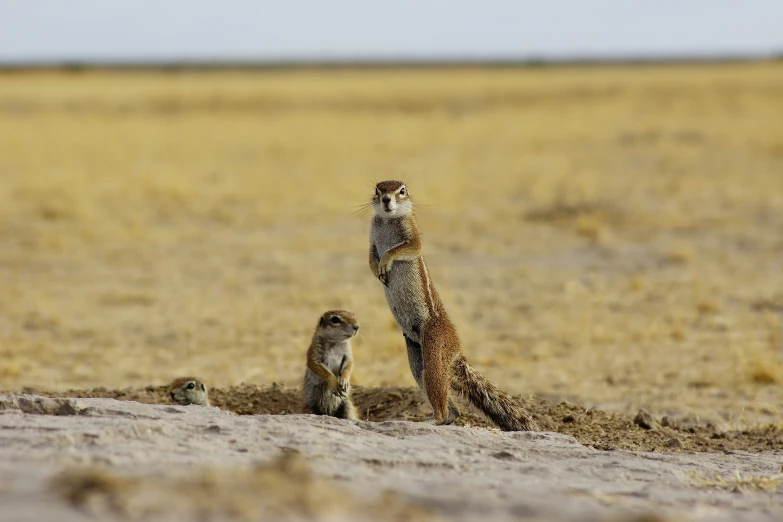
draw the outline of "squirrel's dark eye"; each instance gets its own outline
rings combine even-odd
[[[331,323],[334,324],[339,324],[341,323],[341,319],[340,318],[336,316],[332,316],[330,320]]]
[[[186,387],[189,390],[191,390],[195,388],[196,386],[194,382],[189,382]]]
[[[405,196],[406,195],[406,191],[405,187],[402,187],[399,192],[399,193],[401,196]]]

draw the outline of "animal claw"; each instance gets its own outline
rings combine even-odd
[[[389,286],[388,283],[388,270],[382,267],[379,271],[378,277],[381,282],[387,287]]]

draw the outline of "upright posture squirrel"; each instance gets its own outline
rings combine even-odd
[[[304,412],[320,415],[327,415],[339,418],[355,420],[357,418],[355,408],[350,399],[350,376],[353,365],[353,360],[350,339],[356,335],[359,329],[359,325],[354,315],[342,310],[332,310],[324,313],[320,318],[307,353],[307,368],[305,373],[303,393]]]
[[[204,383],[196,377],[182,377],[176,379],[169,384],[169,395],[173,402],[183,405],[187,405],[194,404],[204,406],[210,406],[207,389]]]
[[[450,424],[461,414],[449,397],[450,388],[460,393],[481,410],[502,429],[508,431],[522,431],[538,429],[525,410],[509,396],[484,378],[470,366],[461,351],[461,342],[430,277],[422,255],[422,239],[414,218],[413,205],[404,183],[400,181],[384,181],[377,184],[372,202],[374,213],[370,234],[369,263],[372,272],[385,286],[384,291],[391,311],[402,330],[406,342],[409,364],[414,377],[432,407],[436,424]]]

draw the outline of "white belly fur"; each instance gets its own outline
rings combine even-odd
[[[420,257],[410,260],[397,260],[392,263],[388,276],[388,286],[384,288],[386,298],[395,320],[409,339],[419,342],[420,329],[429,316],[421,274],[419,269]],[[379,261],[386,252],[405,241],[401,224],[392,220],[383,220],[376,217],[371,228],[371,236]]]
[[[388,278],[388,287],[384,287],[386,298],[393,315],[406,336],[413,341],[420,342],[420,328],[429,317],[428,308],[424,298],[423,283],[419,267],[419,258],[412,260],[398,260],[393,263]]]

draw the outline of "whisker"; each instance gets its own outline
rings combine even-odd
[[[363,204],[352,207],[354,208],[353,214],[357,217],[363,217],[367,215],[371,210],[371,205],[372,207],[371,201]]]

